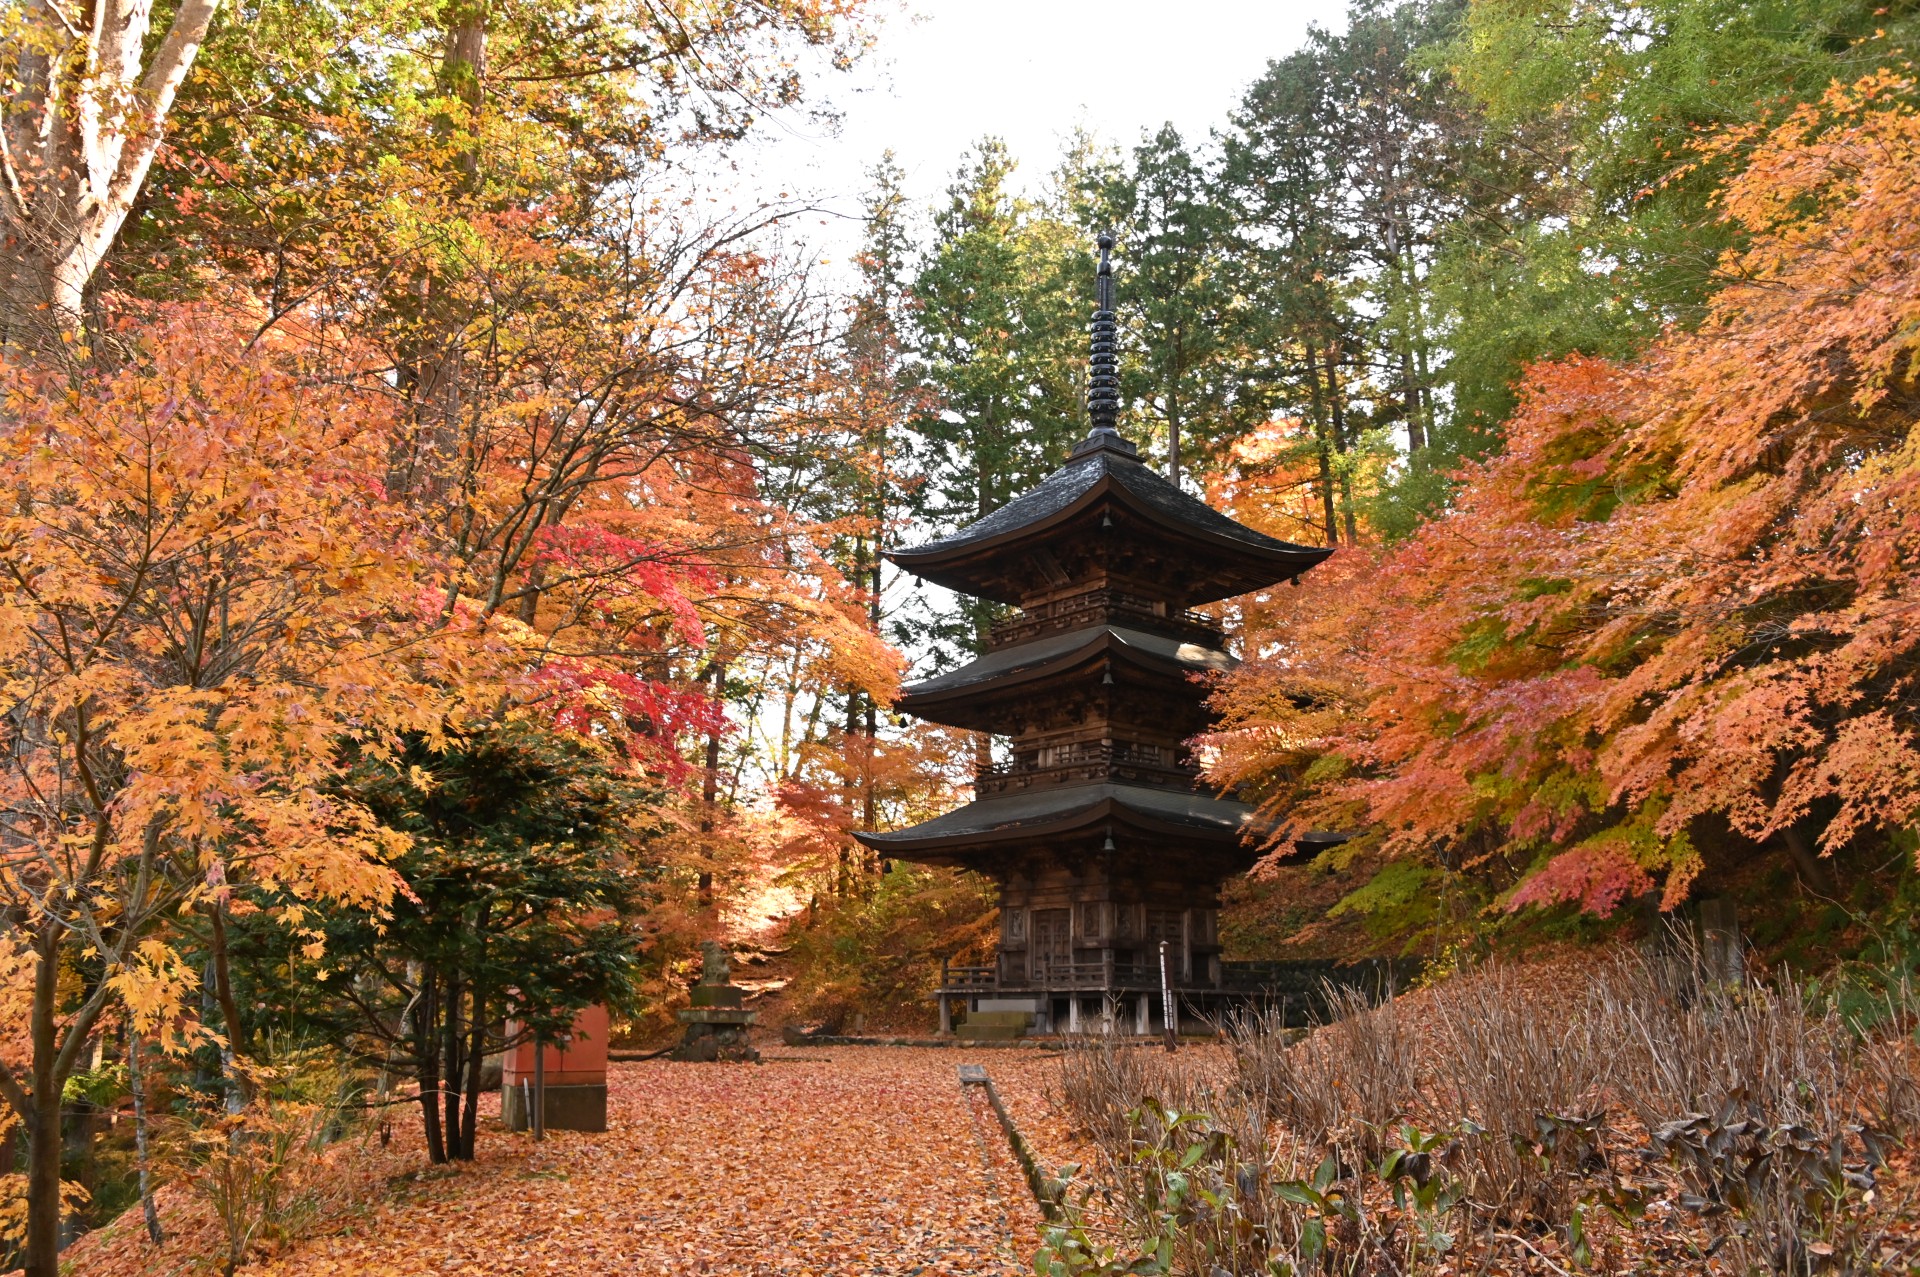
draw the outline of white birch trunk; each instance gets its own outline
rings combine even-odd
[[[0,104],[0,280],[9,341],[70,337],[81,333],[87,288],[126,222],[164,137],[166,121],[217,10],[220,0],[183,0],[151,58],[141,56],[152,31],[152,0],[100,0],[83,7],[68,0],[38,0],[23,16],[46,42],[15,40],[11,50],[0,51],[0,70],[8,87]]]

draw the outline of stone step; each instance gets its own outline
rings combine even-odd
[[[965,1023],[975,1025],[1013,1026],[1023,1029],[1031,1027],[1035,1017],[1032,1011],[974,1011],[968,1013]]]
[[[980,1024],[973,1022],[966,1022],[957,1027],[956,1034],[959,1039],[971,1041],[1011,1041],[1023,1037],[1027,1026],[1010,1024]]]

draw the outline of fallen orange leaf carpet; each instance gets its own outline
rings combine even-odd
[[[645,1063],[615,1065],[610,1078],[610,1128],[605,1134],[553,1133],[544,1145],[484,1122],[477,1162],[453,1171],[428,1165],[412,1133],[385,1151],[376,1144],[337,1152],[392,1162],[373,1201],[241,1271],[278,1277],[400,1277],[415,1274],[609,1274],[876,1275],[1011,1274],[1027,1271],[1041,1221],[997,1125],[963,1093],[955,1072],[965,1053],[948,1050],[827,1048],[770,1054],[764,1065]],[[173,1191],[162,1198],[163,1223],[182,1232],[158,1253],[145,1243],[134,1210],[72,1250],[75,1277],[97,1273],[188,1271],[189,1231],[189,1206]],[[397,1125],[418,1126],[413,1109],[394,1109]]]

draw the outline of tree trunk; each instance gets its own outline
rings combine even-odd
[[[1420,447],[1431,447],[1434,443],[1433,433],[1435,424],[1430,348],[1431,344],[1426,328],[1426,319],[1418,257],[1409,253],[1406,269],[1408,281],[1407,293],[1409,345],[1412,353],[1421,431]]]
[[[445,493],[454,481],[455,455],[462,409],[462,350],[459,337],[465,323],[460,298],[446,276],[428,267],[411,282],[411,304],[416,307],[415,330],[396,351],[397,387],[413,415],[411,437],[396,445],[387,479],[394,490],[433,499]],[[480,191],[480,153],[473,139],[484,94],[489,14],[489,0],[454,0],[443,8],[443,53],[436,84],[445,100],[459,103],[465,112],[440,111],[432,124],[443,140],[460,131],[467,135],[449,162],[459,175],[458,188],[470,196]]]
[[[1339,346],[1330,347],[1326,368],[1329,410],[1332,428],[1331,435],[1334,448],[1344,456],[1350,449],[1338,369]],[[1348,544],[1357,544],[1357,527],[1349,475],[1343,472],[1339,477],[1340,490],[1344,527]]]
[[[1788,850],[1805,885],[1818,894],[1831,898],[1839,896],[1839,889],[1829,862],[1821,858],[1809,839],[1803,822],[1796,822],[1781,831],[1782,840]]]
[[[47,4],[41,16],[12,24],[8,30],[17,50],[9,82],[0,95],[0,126],[7,146],[0,153],[0,277],[7,290],[0,303],[6,343],[54,350],[45,341],[83,335],[85,290],[122,229],[147,178],[177,92],[194,62],[220,0],[181,0],[163,37],[152,40],[152,0],[99,0],[70,15],[70,7]]]
[[[463,982],[456,976],[450,976],[446,984],[445,1002],[442,1012],[442,1032],[443,1092],[445,1137],[449,1159],[460,1157],[460,1107],[463,1079],[462,1060],[462,1000],[464,995]]]
[[[53,260],[47,255],[28,246],[16,250],[16,255],[5,266],[0,309],[0,348],[50,354],[60,348],[62,336],[75,330],[81,321],[83,298],[66,282],[56,280]]]
[[[425,972],[422,980],[420,1005],[416,1008],[415,1039],[418,1061],[419,1099],[422,1106],[424,1130],[430,1161],[436,1164],[448,1161],[440,1117],[440,1043],[436,1010],[438,991],[437,975],[429,968]]]
[[[1326,543],[1331,548],[1339,544],[1333,463],[1333,445],[1328,424],[1315,346],[1309,343],[1304,346],[1306,371],[1314,417],[1313,424],[1317,440],[1318,476]]]
[[[720,730],[717,726],[706,735],[700,828],[702,835],[710,835],[714,827],[718,793],[721,740]],[[698,872],[697,897],[700,906],[711,906],[714,901],[712,868],[704,866]],[[724,666],[717,660],[710,660],[704,674],[712,683],[710,695],[717,703],[724,693]],[[703,836],[701,854],[704,859],[712,856],[711,839]]]
[[[472,136],[483,100],[486,70],[489,0],[456,0],[447,6],[446,44],[440,74],[441,87],[467,107],[468,119],[460,123]],[[478,187],[480,157],[477,143],[461,150],[454,161],[470,190]],[[443,130],[453,125],[453,121],[442,119]]]
[[[877,708],[873,697],[865,697],[865,728],[868,741],[868,749],[863,772],[863,787],[864,791],[862,825],[869,833],[877,828],[877,808],[876,778],[874,772],[874,743],[877,739]],[[882,580],[880,555],[876,552],[873,560],[868,611],[871,632],[878,636],[881,628],[881,604],[880,595]]]
[[[1169,435],[1168,462],[1168,480],[1178,487],[1181,472],[1180,421],[1177,393],[1177,370],[1172,381],[1176,383],[1170,386],[1168,392],[1168,411],[1167,415]]]
[[[476,985],[470,1012],[470,1029],[466,1048],[465,1093],[458,1139],[459,1149],[458,1155],[462,1160],[471,1161],[475,1159],[478,1097],[481,1087],[481,1075],[484,1059],[487,1006]]]
[[[1393,253],[1393,271],[1396,296],[1400,303],[1403,315],[1395,343],[1401,385],[1400,389],[1407,430],[1409,455],[1423,451],[1428,445],[1423,405],[1423,381],[1416,369],[1416,351],[1421,320],[1416,290],[1418,286],[1417,268],[1410,251],[1399,251],[1404,239],[1397,233],[1399,220],[1404,214],[1397,211],[1388,224],[1388,247]]]
[[[239,1114],[252,1097],[252,1084],[235,1066],[236,1059],[245,1057],[246,1044],[244,1029],[232,991],[229,956],[224,921],[224,906],[216,901],[207,906],[211,935],[210,964],[213,970],[216,1000],[220,1008],[227,1044],[221,1053],[224,1074],[225,1106],[228,1114]]]
[[[28,1139],[27,1239],[23,1261],[24,1277],[58,1277],[61,1222],[60,1180],[62,1079],[58,1075],[58,1039],[55,1018],[57,1013],[59,944],[54,924],[43,922],[35,938],[36,958],[34,997],[31,1010],[32,1068],[33,1085],[25,1117]]]
[[[1411,350],[1402,350],[1399,356],[1404,392],[1404,402],[1410,454],[1421,452],[1427,447],[1422,411],[1420,389],[1415,373],[1413,356]]]
[[[31,1120],[28,1124],[28,1234],[23,1266],[24,1277],[59,1277],[59,1253],[61,1234],[61,1088],[49,1078],[36,1078]]]
[[[146,1229],[151,1243],[156,1246],[162,1245],[164,1238],[151,1188],[149,1136],[145,1078],[141,1057],[141,1042],[139,1032],[130,1029],[128,1035],[128,1056],[129,1084],[134,1107],[138,1191]]]
[[[846,688],[846,712],[843,730],[843,772],[841,782],[841,792],[843,816],[849,829],[854,825],[856,797],[860,782],[854,773],[853,766],[860,723],[859,706],[860,696],[858,690],[850,683]],[[841,853],[843,873],[850,869],[850,862],[856,845],[849,837],[843,844]]]

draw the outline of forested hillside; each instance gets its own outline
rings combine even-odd
[[[441,1163],[475,1158],[487,1057],[568,1031],[581,1007],[610,1005],[622,1044],[652,1043],[682,1005],[702,939],[782,960],[789,1015],[919,1024],[934,971],[991,944],[992,892],[971,876],[877,859],[851,835],[920,821],[960,802],[989,742],[892,714],[900,681],[978,652],[996,607],[918,591],[881,554],[991,513],[1058,466],[1085,429],[1094,235],[1116,233],[1124,432],[1185,488],[1271,535],[1339,551],[1300,585],[1219,605],[1246,663],[1216,684],[1208,777],[1262,803],[1275,831],[1228,927],[1239,956],[1459,953],[1595,935],[1733,895],[1763,952],[1806,965],[1911,959],[1920,751],[1916,738],[1920,121],[1910,0],[1366,3],[1271,64],[1207,135],[1077,136],[1061,155],[1014,155],[993,136],[954,158],[948,195],[922,208],[891,155],[874,157],[858,261],[830,270],[806,241],[801,200],[751,204],[710,188],[731,147],[818,101],[881,29],[865,0],[136,3],[0,5],[0,480],[0,669],[5,670],[0,1083],[18,1168],[0,1183],[0,1238],[33,1277],[54,1277],[63,1241],[145,1202],[155,1176],[217,1188],[249,1121],[296,1144],[341,1090],[373,1085]],[[1351,835],[1315,858],[1292,852],[1305,831]]]
[[[1312,864],[1249,883],[1233,929],[1245,951],[1424,951],[1575,927],[1632,903],[1652,913],[1728,892],[1749,902],[1761,941],[1817,961],[1867,945],[1911,903],[1911,662],[1903,639],[1911,324],[1906,273],[1910,10],[1866,5],[1685,4],[1545,11],[1501,4],[1366,6],[1270,68],[1207,137],[1183,138],[1170,127],[1128,143],[1081,135],[1041,178],[1025,181],[992,137],[963,160],[915,250],[902,251],[890,171],[877,169],[875,206],[890,213],[869,260],[915,268],[900,311],[899,376],[925,397],[905,418],[913,525],[949,526],[993,508],[1058,463],[1077,434],[1085,243],[1100,226],[1118,229],[1125,428],[1188,486],[1273,534],[1347,551],[1293,590],[1239,602],[1249,666],[1219,690],[1215,778],[1266,798],[1280,852],[1315,828],[1359,835]],[[894,640],[951,656],[976,646],[988,618],[952,608],[930,635],[902,614]]]

